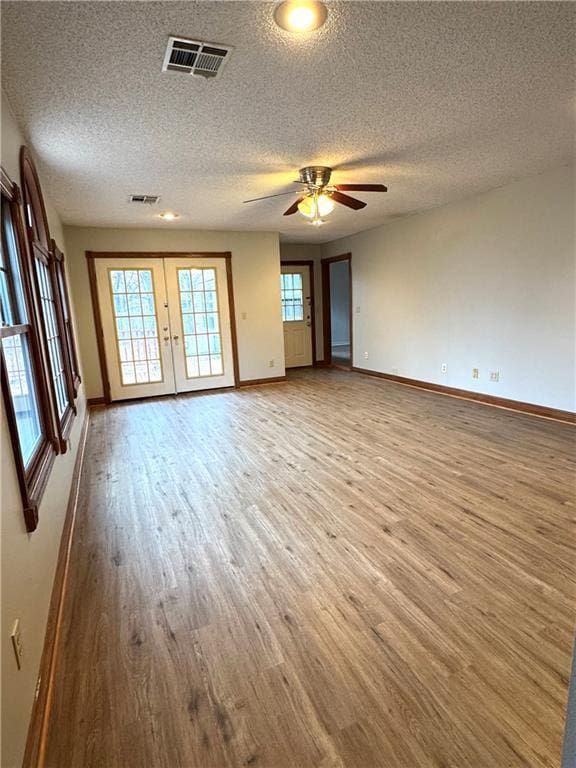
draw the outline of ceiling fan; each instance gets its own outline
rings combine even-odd
[[[286,216],[293,215],[298,211],[307,218],[314,225],[318,226],[324,223],[323,217],[329,214],[334,208],[334,203],[339,203],[351,209],[358,210],[365,207],[366,203],[344,193],[349,191],[368,192],[387,192],[387,187],[381,184],[330,184],[332,168],[323,166],[307,166],[299,170],[299,179],[295,183],[304,185],[304,189],[300,192],[298,197],[282,215]],[[244,201],[247,203],[295,193],[291,192],[285,192]]]

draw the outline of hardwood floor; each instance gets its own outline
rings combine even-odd
[[[502,768],[559,766],[575,614],[574,481],[574,429],[569,426],[433,394],[355,374],[320,370],[291,373],[289,382],[214,394],[125,404],[93,411],[75,536],[46,755],[50,768],[264,768]]]

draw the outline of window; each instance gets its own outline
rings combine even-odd
[[[1,174],[2,203],[1,208],[0,296],[1,383],[14,452],[16,467],[23,503],[27,531],[35,530],[38,520],[37,508],[55,456],[56,441],[53,429],[36,328],[19,207],[20,192],[2,169]]]
[[[72,322],[64,261],[65,261],[63,253],[59,250],[54,240],[52,240],[52,252],[54,260],[54,267],[60,303],[64,324],[65,333],[66,351],[68,355],[74,391],[74,396],[77,396],[79,385],[81,381]]]
[[[302,321],[304,317],[302,275],[299,273],[281,273],[281,280],[282,319],[284,322],[297,321]]]
[[[178,268],[178,282],[184,339],[184,348],[187,378],[218,376],[224,374],[221,340],[216,279],[216,271],[212,268],[198,268],[182,269]]]
[[[145,383],[162,382],[163,376],[158,331],[158,326],[152,276],[152,271],[148,269],[125,270],[121,269],[110,269],[109,274],[113,303],[117,348],[120,364],[121,381],[123,386]]]
[[[69,349],[66,319],[68,313],[68,325],[71,330],[66,290],[60,290],[60,282],[65,286],[65,274],[63,268],[58,272],[57,259],[50,236],[44,204],[37,174],[31,155],[26,147],[21,147],[20,159],[26,227],[32,262],[32,285],[38,309],[45,358],[48,362],[50,391],[58,428],[59,449],[62,453],[66,451],[66,442],[76,410],[74,403],[75,391],[72,360],[77,355]]]

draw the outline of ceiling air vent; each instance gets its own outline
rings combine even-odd
[[[157,204],[161,196],[155,195],[130,195],[129,201],[135,203],[139,203],[146,204],[150,205]]]
[[[227,46],[174,37],[169,37],[167,48],[162,67],[162,71],[173,71],[208,78],[215,78],[219,76],[233,49]]]

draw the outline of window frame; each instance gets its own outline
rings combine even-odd
[[[22,453],[16,413],[3,354],[0,354],[0,373],[1,387],[12,445],[26,528],[28,532],[34,531],[38,523],[38,508],[52,468],[59,445],[53,422],[51,405],[44,372],[44,363],[39,341],[37,310],[30,280],[30,266],[21,214],[22,195],[19,188],[10,178],[4,169],[0,167],[0,186],[3,205],[7,206],[12,226],[16,253],[14,254],[22,289],[23,308],[26,315],[26,323],[0,326],[0,340],[18,335],[26,336],[30,359],[30,369],[36,397],[41,434],[40,440],[26,466]],[[9,290],[13,293],[14,278],[11,273],[14,265],[7,253],[6,258],[12,284]],[[12,295],[13,300],[17,306],[16,296]]]
[[[58,247],[54,239],[52,239],[51,243],[59,302],[61,307],[65,332],[64,340],[68,357],[74,398],[78,397],[79,386],[81,382],[80,370],[78,360],[69,294],[65,264],[65,257],[62,251]]]
[[[66,453],[67,444],[76,412],[75,399],[76,393],[70,358],[67,348],[67,334],[56,267],[56,258],[53,250],[42,192],[34,161],[27,146],[22,146],[20,152],[20,168],[26,233],[29,247],[31,280],[37,312],[39,334],[45,362],[45,370],[51,397],[52,411],[56,425],[60,453]],[[42,304],[42,295],[36,262],[41,262],[48,271],[48,280],[51,296],[49,300],[53,303],[56,323],[57,343],[63,368],[66,402],[62,416],[59,412],[55,380],[57,376],[50,353],[49,331]]]

